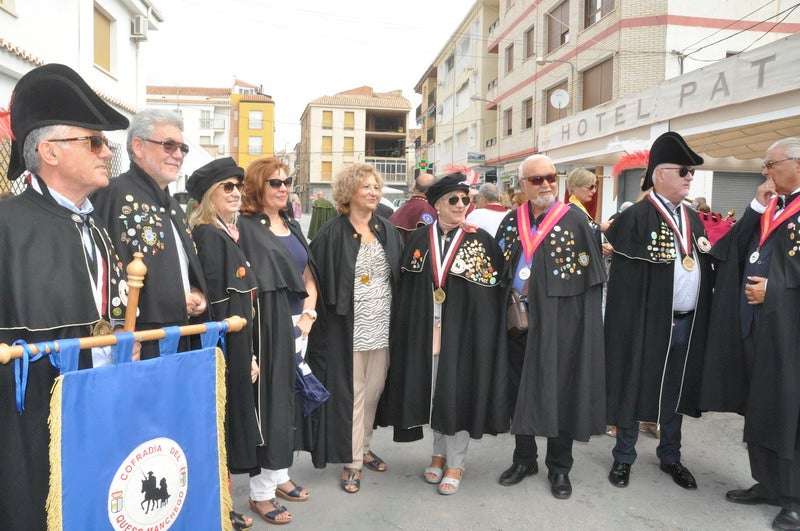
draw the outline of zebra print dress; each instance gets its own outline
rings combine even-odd
[[[391,271],[385,252],[379,240],[375,239],[371,242],[361,244],[356,258],[353,299],[354,311],[354,326],[353,351],[360,351],[384,348],[388,347],[391,303],[392,296],[390,283]]]

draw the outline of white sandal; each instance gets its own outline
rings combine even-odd
[[[450,495],[454,494],[459,490],[460,486],[461,478],[455,478],[443,476],[439,484],[438,489],[439,494],[446,495]],[[449,486],[453,488],[443,489],[444,486]],[[463,476],[463,468],[462,470],[462,478]]]
[[[443,468],[431,467],[425,467],[423,475],[425,481],[431,484],[436,484],[440,483],[443,477],[444,472]],[[442,467],[443,467],[446,462],[446,459],[443,459]],[[436,457],[444,457],[442,456],[433,456]]]

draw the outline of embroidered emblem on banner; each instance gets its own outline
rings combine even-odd
[[[169,529],[177,518],[184,504],[188,487],[188,466],[183,450],[177,442],[168,438],[155,438],[142,443],[131,452],[120,465],[109,488],[108,495],[108,517],[113,529]]]

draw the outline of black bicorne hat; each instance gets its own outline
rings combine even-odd
[[[65,65],[53,63],[36,68],[27,73],[18,81],[11,96],[10,109],[10,119],[12,132],[14,136],[7,177],[11,180],[18,178],[24,170],[23,148],[25,140],[29,133],[35,129],[51,125],[70,125],[95,130],[113,130],[126,129],[130,123],[127,118],[115,110],[90,88],[77,72]]]
[[[642,186],[642,190],[647,190],[653,186],[653,172],[656,166],[665,163],[671,163],[679,165],[695,166],[703,165],[704,159],[692,150],[679,133],[670,131],[658,137],[654,142],[649,153],[648,165]]]

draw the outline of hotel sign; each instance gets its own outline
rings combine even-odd
[[[569,117],[547,124],[539,129],[538,148],[542,151],[610,135],[642,126],[665,121],[674,117],[698,113],[706,110],[740,103],[798,89],[800,84],[800,34],[796,34],[779,41],[671,79],[639,92],[592,108]]]

